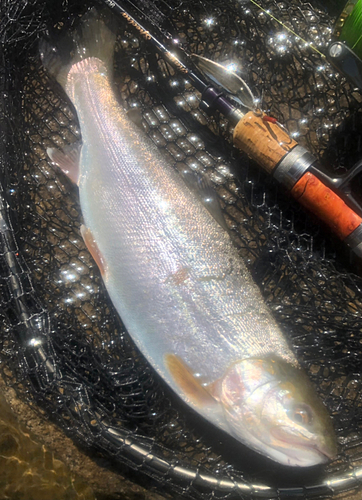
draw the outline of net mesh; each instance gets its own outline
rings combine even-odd
[[[81,216],[76,189],[48,163],[46,147],[60,147],[80,139],[76,116],[63,92],[49,79],[38,58],[38,40],[50,30],[69,31],[93,3],[72,1],[2,0],[0,23],[2,45],[0,83],[1,156],[0,229],[1,348],[2,374],[24,400],[36,400],[43,415],[54,421],[86,449],[99,451],[119,465],[138,470],[137,480],[189,498],[324,498],[359,487],[362,470],[362,447],[361,370],[362,362],[361,269],[342,245],[245,156],[232,148],[229,123],[220,115],[210,118],[199,108],[200,96],[186,79],[171,68],[133,28],[121,20],[115,58],[115,87],[122,105],[134,113],[142,112],[144,129],[179,171],[187,167],[205,173],[212,181],[233,237],[279,324],[288,332],[297,354],[333,418],[340,445],[338,461],[310,470],[286,469],[239,445],[187,409],[154,373],[132,343],[107,296],[100,275],[80,236]],[[332,70],[321,56],[331,37],[333,19],[320,2],[260,0],[260,6],[249,1],[161,0],[153,3],[152,14],[159,27],[180,40],[187,50],[227,64],[234,64],[256,94],[263,109],[286,125],[293,136],[319,158],[331,172],[346,172],[361,156],[361,95]],[[145,10],[149,4],[146,0],[138,4]]]

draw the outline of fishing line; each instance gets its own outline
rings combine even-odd
[[[288,31],[295,36],[308,45],[316,52],[322,57],[325,58],[325,55],[321,52],[310,42],[309,42],[296,33],[296,32],[287,26],[267,10],[265,9],[254,0],[250,0],[251,4],[252,3],[271,18],[282,26]]]

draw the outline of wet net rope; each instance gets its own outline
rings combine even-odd
[[[49,31],[69,31],[93,2],[20,0],[16,2],[2,0],[0,22],[2,48],[0,76],[1,164],[0,214],[1,372],[23,400],[36,402],[40,411],[89,451],[98,451],[118,466],[138,470],[137,479],[166,493],[181,494],[186,498],[324,498],[346,490],[359,488],[362,478],[362,270],[338,241],[244,155],[232,148],[229,124],[221,115],[210,119],[199,107],[200,97],[183,75],[174,71],[128,24],[120,22],[115,61],[115,84],[120,102],[134,114],[142,113],[144,130],[179,171],[186,167],[205,173],[213,184],[234,239],[278,322],[288,333],[297,354],[332,415],[340,445],[338,461],[313,470],[285,469],[237,444],[187,409],[154,373],[132,343],[107,296],[98,271],[80,236],[81,217],[76,188],[49,165],[45,148],[67,145],[79,139],[78,123],[64,93],[49,78],[40,63],[37,41]],[[259,0],[265,12],[249,1],[161,0],[154,2],[158,25],[182,41],[188,51],[228,64],[233,64],[257,95],[264,110],[277,119],[332,172],[346,172],[361,156],[362,96],[345,82],[305,40],[322,52],[330,41],[333,20],[322,4],[293,1]],[[267,12],[283,22],[277,24]],[[148,1],[139,2],[146,10]],[[287,28],[301,35],[296,38]]]

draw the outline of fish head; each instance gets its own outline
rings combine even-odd
[[[246,445],[284,465],[309,467],[326,462],[336,457],[337,452],[336,438],[331,420],[326,409],[317,396],[306,374],[298,367],[294,366],[279,358],[270,358],[260,359],[253,358],[242,360],[232,365],[219,383],[217,398],[221,404],[228,425],[232,434]]]

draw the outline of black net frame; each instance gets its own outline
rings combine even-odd
[[[278,322],[287,330],[298,356],[332,415],[340,445],[338,461],[310,470],[285,469],[239,445],[188,410],[152,371],[129,339],[106,294],[98,271],[85,248],[79,233],[81,218],[76,189],[49,165],[45,148],[71,143],[79,138],[78,123],[66,97],[41,67],[38,52],[38,40],[50,32],[69,32],[79,21],[79,17],[95,2],[22,0],[18,2],[1,1],[1,200],[0,207],[2,328],[1,343],[2,374],[23,400],[36,401],[43,413],[88,450],[100,452],[118,466],[138,471],[137,480],[157,487],[160,492],[192,498],[329,498],[345,490],[359,489],[362,475],[361,384],[361,281],[359,264],[339,242],[251,161],[232,147],[230,126],[222,116],[209,117],[199,109],[200,97],[186,78],[174,71],[132,27],[121,21],[115,59],[115,88],[124,107],[142,112],[144,128],[178,170],[185,166],[206,173],[213,183],[233,237]],[[284,28],[249,0],[235,1],[155,1],[153,15],[161,27],[179,38],[188,50],[227,64],[231,61],[241,64],[239,70],[260,99],[262,108],[287,126],[301,144],[314,153],[331,172],[346,172],[361,156],[361,94],[349,86],[306,41],[323,52],[331,38],[333,19],[320,3],[312,5],[300,0],[285,2],[262,0],[261,7],[283,22]],[[140,3],[145,10],[150,3],[145,0]],[[293,37],[285,26],[299,34]]]

